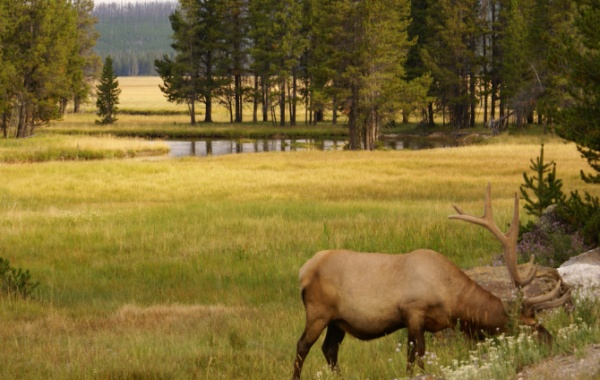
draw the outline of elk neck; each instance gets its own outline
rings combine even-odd
[[[471,281],[468,285],[464,287],[459,298],[459,304],[454,319],[460,320],[461,326],[467,333],[479,335],[482,331],[488,334],[495,334],[504,331],[509,319],[509,317],[502,301],[497,297],[477,284],[475,281]]]

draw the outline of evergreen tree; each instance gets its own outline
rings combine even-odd
[[[577,144],[577,148],[593,170],[593,173],[585,173],[582,169],[581,176],[584,181],[589,183],[600,184],[600,78],[598,74],[600,70],[600,41],[598,37],[600,30],[600,5],[597,1],[583,0],[576,0],[577,12],[575,23],[575,34],[570,42],[570,50],[565,60],[568,65],[567,75],[572,104],[560,111],[558,131],[560,136]],[[566,203],[564,217],[583,235],[586,242],[596,246],[600,241],[600,199],[586,192],[584,198],[575,191]]]
[[[243,84],[243,77],[247,72],[248,54],[249,8],[249,0],[223,0],[220,6],[219,12],[221,15],[223,35],[225,39],[224,44],[225,49],[222,61],[220,64],[222,70],[229,79],[230,83],[226,83],[218,91],[225,104],[232,106],[233,110],[230,111],[231,117],[231,121],[239,123],[243,121],[243,99],[245,90]]]
[[[557,131],[561,136],[576,143],[579,150],[595,173],[587,174],[582,171],[581,176],[587,182],[600,184],[600,78],[598,74],[600,70],[600,29],[600,5],[597,1],[577,0],[579,13],[576,21],[577,37],[572,43],[572,47],[567,59],[569,66],[570,91],[573,101],[572,105],[562,110],[560,114],[560,125]]]
[[[323,2],[313,1],[314,20],[315,62],[313,70],[320,72],[320,79],[316,84],[323,86],[317,91],[330,93],[341,102],[341,106],[348,117],[350,149],[374,149],[380,125],[384,122],[393,118],[405,95],[409,93],[403,66],[409,49],[412,44],[408,39],[407,30],[409,22],[410,4],[404,0],[386,0],[363,2],[357,2],[345,0],[330,0]]]
[[[117,121],[116,117],[118,113],[119,96],[122,90],[118,88],[119,84],[113,69],[112,59],[109,55],[105,60],[101,75],[100,82],[97,86],[96,97],[97,95],[97,115],[102,118],[95,123],[104,124],[112,124]]]
[[[200,2],[192,0],[180,0],[180,8],[172,15],[171,22],[174,33],[172,46],[177,53],[174,60],[178,65],[171,72],[176,75],[185,75],[190,80],[178,80],[182,84],[188,86],[188,100],[192,97],[205,104],[205,115],[204,122],[212,122],[212,109],[214,98],[218,93],[219,89],[227,85],[230,81],[225,70],[227,66],[223,64],[226,56],[227,44],[226,34],[227,30],[223,23],[223,0],[211,0]]]
[[[191,19],[187,15],[188,10],[182,9],[174,11],[169,17],[173,33],[173,42],[172,47],[177,53],[172,60],[167,54],[160,60],[155,60],[155,68],[157,72],[163,80],[163,84],[160,88],[167,98],[169,102],[184,103],[188,105],[191,126],[196,124],[196,116],[195,103],[204,100],[201,79],[203,69],[203,65],[199,58],[197,35],[194,30]]]
[[[514,112],[518,126],[522,127],[529,113],[533,111],[534,101],[538,94],[539,87],[534,74],[533,59],[531,52],[528,23],[532,16],[532,6],[531,1],[524,1],[510,0],[509,4],[506,9],[507,23],[502,42],[503,57],[501,71],[504,86],[502,87],[501,100]]]
[[[528,33],[530,39],[529,46],[533,56],[531,65],[535,75],[533,87],[539,89],[535,105],[538,117],[538,122],[553,123],[559,109],[564,107],[566,99],[567,87],[569,80],[563,68],[569,66],[567,61],[569,57],[568,42],[572,38],[575,31],[573,22],[575,14],[576,6],[572,0],[536,0],[532,14],[532,20],[528,24],[530,29]]]
[[[432,4],[428,9],[427,24],[431,31],[427,36],[428,40],[424,42],[424,47],[421,51],[421,57],[425,65],[431,72],[434,79],[432,93],[437,97],[439,106],[443,111],[448,110],[450,123],[455,129],[473,126],[474,122],[474,110],[477,100],[475,90],[476,78],[479,73],[479,59],[477,55],[477,50],[482,31],[479,20],[479,0],[454,1],[450,0],[440,0]]]
[[[77,113],[80,109],[81,104],[87,102],[91,91],[93,79],[97,78],[102,64],[99,56],[95,53],[94,49],[99,35],[95,30],[96,18],[92,16],[94,5],[94,0],[73,0],[72,4],[76,12],[76,27],[77,37],[73,52],[70,57],[68,74],[70,80],[71,94],[73,102],[73,111]]]
[[[421,78],[427,82],[415,88],[421,91],[421,96],[417,97],[413,102],[406,102],[402,107],[402,115],[404,123],[408,123],[410,114],[421,106],[421,111],[423,116],[421,123],[431,128],[434,124],[433,104],[434,98],[427,97],[430,87],[431,81],[430,74],[425,65],[422,58],[422,51],[425,46],[425,41],[429,40],[432,29],[428,27],[427,20],[428,8],[431,3],[427,0],[415,0],[411,2],[411,22],[408,28],[408,37],[416,43],[410,47],[405,65],[406,71],[406,79],[411,80]],[[423,107],[426,103],[427,108]]]
[[[286,108],[288,104],[287,95],[290,78],[294,87],[301,56],[305,51],[308,41],[307,37],[301,33],[302,27],[302,2],[295,0],[255,0],[250,3],[251,28],[250,33],[252,41],[251,55],[253,59],[253,71],[263,79],[263,105],[268,108],[267,104],[279,106],[279,122],[282,126],[286,124]],[[291,93],[291,103],[295,104],[297,97]],[[271,108],[271,114],[275,117],[275,109]]]
[[[522,197],[526,202],[525,207],[529,214],[537,217],[541,217],[545,209],[549,206],[555,204],[562,203],[567,199],[562,191],[562,181],[556,177],[556,165],[554,161],[547,163],[544,162],[544,146],[542,143],[540,154],[535,161],[531,160],[531,164],[530,169],[536,173],[530,177],[523,171],[523,176],[525,183],[521,185],[520,190]],[[526,190],[531,190],[537,199],[535,201]]]
[[[189,75],[190,72],[181,60],[181,56],[177,56],[175,60],[170,59],[167,55],[164,55],[162,60],[155,60],[155,69],[163,81],[163,85],[159,85],[160,90],[163,92],[169,102],[174,102],[178,104],[184,103],[188,106],[188,110],[190,117],[190,125],[196,125],[196,114],[195,105],[200,99],[200,93],[196,87],[196,76]]]
[[[32,135],[38,125],[60,117],[60,100],[68,96],[72,83],[69,79],[69,69],[75,67],[71,65],[76,43],[76,12],[70,0],[0,0],[4,25],[0,27],[0,49],[3,62],[0,71],[0,79],[3,83],[0,87],[0,121],[5,135],[9,136],[9,129],[14,129],[14,136],[19,138]]]
[[[14,77],[14,68],[8,57],[4,57],[5,53],[3,48],[6,43],[7,37],[12,34],[11,30],[11,25],[7,16],[8,8],[8,2],[0,0],[0,128],[2,132],[2,137],[7,138],[8,136],[8,130],[9,118],[11,107],[10,100],[12,95],[9,89],[12,87],[11,82]]]

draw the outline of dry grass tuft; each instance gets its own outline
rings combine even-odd
[[[218,317],[229,314],[238,314],[244,309],[241,307],[234,307],[222,305],[190,305],[176,304],[164,305],[140,306],[132,304],[128,304],[119,308],[112,318],[115,322],[129,324],[129,323],[136,324],[140,322],[154,322],[158,323],[165,322],[172,322],[184,319],[197,319]]]

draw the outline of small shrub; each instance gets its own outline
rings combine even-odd
[[[1,257],[0,258],[0,278],[2,294],[7,294],[10,296],[15,295],[26,299],[31,293],[40,283],[31,280],[29,270],[24,271],[20,268],[15,268],[11,267],[9,261]]]
[[[523,171],[523,176],[525,183],[521,185],[520,190],[522,197],[525,201],[525,208],[530,215],[541,217],[545,209],[551,205],[563,202],[566,198],[562,190],[562,180],[558,179],[556,175],[556,165],[554,161],[547,163],[544,162],[544,146],[542,143],[539,157],[535,160],[531,160],[531,164],[530,169],[534,171],[536,175],[529,176]],[[535,198],[529,195],[528,190],[531,190]]]
[[[571,193],[569,198],[562,191],[562,181],[556,177],[556,166],[553,161],[549,163],[544,163],[544,147],[542,144],[539,157],[535,160],[531,160],[531,168],[536,174],[530,177],[524,171],[523,175],[525,182],[520,188],[522,197],[525,201],[525,208],[529,214],[540,218],[536,223],[532,222],[521,228],[521,239],[519,243],[518,250],[521,255],[526,257],[530,254],[535,254],[541,264],[556,267],[573,256],[600,243],[600,200],[586,193],[584,200],[577,192]],[[531,196],[527,191],[533,191]]]
[[[576,232],[572,232],[569,226],[559,221],[555,220],[549,225],[545,226],[540,223],[532,225],[529,231],[523,234],[517,248],[518,253],[525,262],[531,254],[535,254],[537,262],[542,265],[553,267],[557,267],[567,260],[571,257],[579,254],[587,249],[587,248],[580,234]]]
[[[571,194],[570,198],[560,205],[558,209],[559,216],[581,234],[587,245],[594,246],[600,244],[600,198],[591,196],[589,193],[585,193],[585,199],[582,198],[577,191]]]

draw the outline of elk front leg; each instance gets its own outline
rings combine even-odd
[[[408,330],[408,353],[407,372],[411,373],[413,371],[415,358],[418,366],[422,369],[424,369],[424,364],[422,359],[425,353],[424,329],[420,320],[409,323]]]

